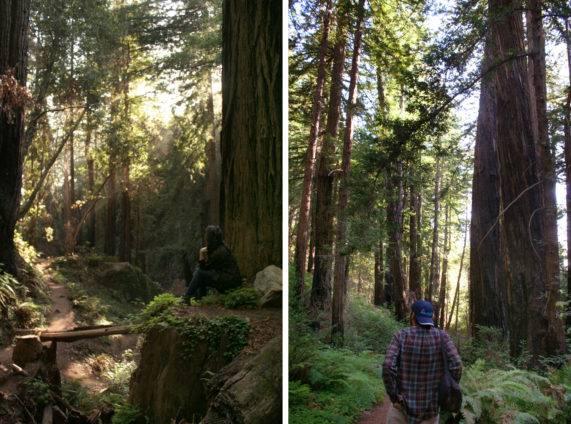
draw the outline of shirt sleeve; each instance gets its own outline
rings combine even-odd
[[[449,335],[443,331],[445,344],[446,352],[450,374],[458,383],[461,377],[462,371],[462,361],[457,349]]]
[[[383,365],[383,380],[386,391],[393,403],[397,402],[398,388],[397,380],[398,366],[397,366],[400,353],[400,333],[396,333],[393,338],[387,349],[385,359]]]

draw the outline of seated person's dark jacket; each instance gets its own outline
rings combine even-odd
[[[241,286],[241,277],[238,265],[234,257],[228,248],[223,244],[221,244],[212,251],[207,251],[207,260],[199,262],[199,268],[206,271],[214,271],[212,274],[214,282],[214,288],[220,292],[224,292],[237,287]]]

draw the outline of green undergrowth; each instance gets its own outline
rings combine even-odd
[[[46,285],[42,275],[33,263],[39,258],[34,249],[18,237],[16,244],[19,252],[18,263],[18,279],[4,271],[0,264],[0,343],[4,345],[10,341],[13,334],[13,330],[17,328],[32,328],[42,326],[45,322],[45,317],[49,309]]]
[[[567,366],[545,377],[535,372],[516,368],[508,369],[491,368],[481,358],[464,370],[461,385],[464,397],[462,411],[464,418],[463,422],[468,424],[492,422],[505,423],[534,423],[538,424],[547,423],[564,423],[571,417],[569,407],[571,403],[571,368]]]
[[[292,292],[289,297],[293,302],[290,308],[289,376],[290,422],[296,424],[352,423],[385,396],[381,367],[386,349],[394,333],[405,325],[394,319],[391,310],[377,308],[359,297],[349,296],[345,327],[345,348],[331,348],[328,342],[330,328],[326,319],[312,320],[307,316],[307,306],[301,307]],[[502,423],[506,424],[529,423],[562,423],[571,421],[571,366],[562,366],[566,357],[543,358],[541,371],[529,369],[529,355],[524,352],[519,358],[512,359],[504,337],[496,329],[481,327],[479,341],[451,333],[462,357],[464,368],[461,384],[464,399],[462,409],[464,417],[460,422],[469,424],[482,423]],[[444,413],[441,422],[445,422],[447,418]]]
[[[107,409],[112,408],[114,412],[111,423],[116,424],[140,424],[149,422],[145,416],[134,406],[127,403],[130,378],[136,367],[132,351],[128,350],[123,353],[121,358],[117,360],[107,354],[99,354],[88,357],[86,363],[107,383],[105,391],[94,393],[83,386],[79,381],[64,379],[62,383],[62,393],[64,398],[73,406],[88,416],[93,410],[102,408]]]
[[[203,315],[184,315],[180,299],[169,293],[165,293],[155,297],[141,312],[135,319],[139,330],[145,333],[153,329],[160,329],[175,328],[183,338],[183,347],[185,355],[190,358],[199,342],[207,342],[209,348],[214,354],[222,345],[224,348],[224,358],[230,362],[243,348],[247,343],[250,330],[250,326],[247,321],[237,316],[207,317]]]
[[[229,309],[257,309],[260,297],[257,291],[252,287],[240,287],[235,289],[223,294],[219,293],[213,293],[209,294],[198,301],[193,301],[193,305],[198,306],[223,306]]]
[[[310,320],[305,311],[294,303],[290,309],[289,367],[290,379],[289,393],[290,403],[290,423],[295,424],[320,424],[331,423],[348,424],[353,422],[365,411],[384,399],[385,392],[381,377],[383,354],[394,332],[403,326],[386,311],[370,306],[362,299],[353,299],[349,302],[347,314],[345,348],[332,348],[328,342],[328,326],[321,321],[318,330],[314,330],[316,322]]]
[[[113,258],[96,255],[83,256],[73,256],[57,258],[52,263],[52,278],[57,282],[66,286],[80,325],[119,324],[128,322],[134,314],[142,308],[143,303],[137,300],[129,301],[120,296],[116,290],[100,282],[102,271],[101,265],[113,263]]]

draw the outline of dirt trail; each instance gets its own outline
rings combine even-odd
[[[85,360],[89,354],[107,353],[118,359],[126,349],[132,349],[136,346],[138,335],[109,336],[110,342],[99,339],[95,339],[70,343],[58,343],[57,350],[57,363],[63,378],[77,380],[84,386],[93,391],[100,391],[105,389],[107,384],[93,369]],[[46,331],[58,331],[69,330],[76,326],[75,315],[67,287],[54,281],[50,275],[51,259],[40,259],[37,266],[47,281],[52,305],[52,309],[46,318],[48,324]],[[8,346],[0,350],[0,362],[6,364],[11,363],[13,346]]]
[[[379,404],[372,409],[364,412],[360,419],[359,418],[358,424],[385,424],[387,420],[387,415],[391,404],[389,399],[387,395],[384,399],[383,403]]]

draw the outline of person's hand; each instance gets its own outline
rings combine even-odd
[[[202,262],[203,262],[207,260],[207,249],[208,248],[204,247],[199,250],[199,261]]]

